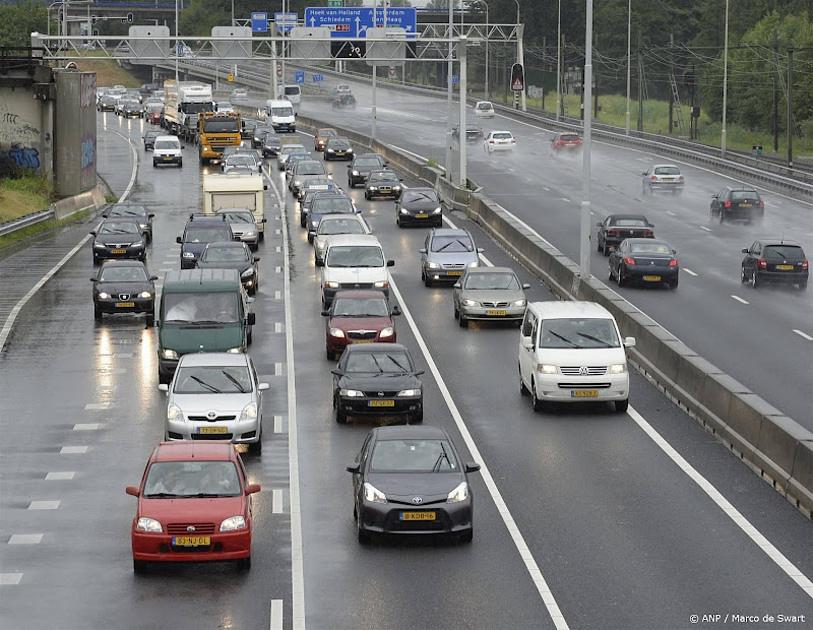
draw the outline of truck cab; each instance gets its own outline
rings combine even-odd
[[[229,146],[239,147],[242,141],[241,128],[241,117],[239,113],[204,112],[198,116],[198,127],[199,157],[201,166],[215,159],[222,159],[224,149]]]

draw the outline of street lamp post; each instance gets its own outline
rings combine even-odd
[[[480,2],[485,6],[486,18],[486,31],[485,54],[485,84],[484,88],[485,92],[485,99],[489,100],[490,89],[489,88],[489,32],[490,28],[489,26],[490,22],[489,17],[489,7],[486,0],[472,0],[475,2]]]
[[[591,148],[592,110],[590,106],[592,95],[592,48],[593,26],[593,0],[586,0],[585,56],[583,88],[584,104],[584,138],[582,155],[583,167],[582,181],[583,193],[583,199],[581,203],[580,224],[580,279],[587,279],[590,275],[590,231],[591,197],[590,185],[591,175]]]
[[[723,81],[722,104],[722,117],[721,140],[721,156],[726,157],[727,132],[726,128],[727,116],[727,84],[728,62],[728,48],[729,0],[725,1],[725,22],[724,45],[724,68]]]
[[[448,40],[447,83],[447,111],[446,156],[445,163],[447,180],[452,181],[452,162],[453,158],[451,130],[454,117],[452,95],[453,59],[453,34],[454,29],[453,0],[448,0]]]
[[[179,5],[178,7],[179,0],[175,0],[175,76],[176,88],[177,90],[179,79],[179,53],[180,49],[178,40],[179,32]]]
[[[630,106],[631,74],[631,0],[628,0],[628,22],[627,45],[627,57],[626,80],[626,105],[625,128],[626,135],[629,135],[631,126]]]
[[[562,87],[561,80],[561,0],[559,0],[558,5],[557,28],[557,55],[556,88],[557,92],[556,111],[555,117],[558,122],[560,118],[562,98],[561,91]]]
[[[517,44],[517,54],[516,63],[522,64],[524,72],[524,55],[523,44],[524,30],[520,25],[520,9],[519,0],[514,0],[516,6]],[[521,107],[522,111],[527,111],[526,92],[524,85],[520,94],[521,100]]]

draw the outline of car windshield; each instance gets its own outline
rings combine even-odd
[[[431,252],[470,252],[474,251],[474,247],[468,236],[462,235],[456,235],[452,236],[436,236],[432,239]]]
[[[232,236],[230,232],[220,227],[193,227],[188,228],[185,235],[184,241],[188,243],[205,243],[217,241],[227,241],[232,240]]]
[[[358,317],[362,316],[377,317],[388,317],[389,311],[386,300],[382,298],[366,298],[362,299],[354,298],[337,298],[334,301],[332,314],[335,316]]]
[[[299,86],[287,86],[284,88],[284,92],[286,96],[294,95],[298,95],[302,92]]]
[[[763,257],[770,262],[780,262],[784,261],[797,262],[802,262],[805,258],[804,253],[801,247],[790,245],[769,245],[764,248]]]
[[[335,129],[328,128],[318,129],[317,135],[322,138],[329,137],[334,137],[338,134]]]
[[[150,467],[144,484],[143,493],[144,498],[182,498],[205,497],[232,497],[241,495],[241,487],[236,467],[231,461],[195,461],[161,461],[153,463]]]
[[[147,277],[143,268],[138,266],[110,266],[102,269],[98,280],[105,282],[147,282]]]
[[[440,204],[439,197],[435,191],[408,190],[403,194],[401,201],[402,205],[412,202]]]
[[[654,168],[654,173],[658,175],[680,175],[680,169],[675,166],[660,166]]]
[[[400,374],[411,373],[412,369],[408,356],[404,351],[395,351],[367,352],[353,352],[349,353],[343,370],[348,373]]]
[[[499,132],[493,134],[493,138],[498,139],[510,139],[513,137],[511,133],[507,132]]]
[[[163,140],[157,140],[154,147],[156,149],[162,149],[169,150],[174,149],[178,149],[181,147],[177,141]]]
[[[226,216],[226,221],[230,223],[254,223],[254,218],[252,214],[248,211],[242,211],[236,212],[233,211],[221,213]]]
[[[616,218],[611,220],[609,224],[612,226],[625,227],[648,227],[648,223],[645,219],[641,218]]]
[[[333,219],[329,220],[323,220],[320,222],[317,234],[322,235],[359,234],[363,234],[366,232],[360,222],[352,219]]]
[[[140,228],[136,223],[128,222],[105,222],[100,226],[99,233],[102,234],[140,234]]]
[[[756,191],[731,191],[731,197],[732,201],[756,201],[760,198]]]
[[[247,262],[249,258],[244,247],[218,247],[208,246],[202,256],[202,260],[209,263],[214,262]]]
[[[217,105],[219,110],[220,109],[232,109],[232,104],[229,102],[219,102]]]
[[[216,120],[207,120],[204,124],[206,134],[207,133],[233,133],[238,131],[238,125],[236,117],[235,119],[230,119],[224,120],[220,119]]]
[[[108,216],[121,217],[126,216],[143,218],[147,213],[145,206],[114,206],[109,210]]]
[[[369,181],[371,183],[396,183],[400,180],[394,174],[388,173],[374,173],[370,176]]]
[[[293,107],[284,106],[282,107],[275,107],[271,108],[271,113],[273,116],[284,117],[293,117],[294,113],[293,112]]]
[[[203,394],[212,393],[216,394],[234,392],[243,393],[252,392],[251,377],[247,366],[196,366],[194,367],[180,367],[177,372],[173,392],[181,394]]]
[[[514,274],[505,272],[483,272],[481,273],[471,273],[467,275],[464,288],[470,290],[519,290],[520,286]]]
[[[384,262],[383,253],[380,247],[374,246],[347,245],[345,246],[334,246],[329,248],[325,266],[332,267],[342,267],[346,268],[367,267],[384,267]]]
[[[327,148],[331,149],[346,150],[350,148],[350,143],[345,140],[330,140],[327,145]]]
[[[297,164],[296,175],[324,175],[325,171],[324,167],[320,162],[312,161],[302,161]]]
[[[225,292],[207,293],[200,292],[196,293],[167,293],[163,294],[164,323],[198,323],[203,322],[226,323],[236,323],[239,319],[238,301],[237,294],[232,292]]]
[[[376,169],[381,168],[382,164],[380,160],[373,158],[364,158],[362,159],[358,159],[355,163],[355,168],[368,170],[369,169]]]
[[[619,347],[620,343],[612,320],[595,318],[574,318],[570,319],[559,319],[543,320],[539,342],[539,348],[554,348],[561,349],[565,348],[578,349],[609,348]]]
[[[427,439],[422,440],[408,439],[397,440],[393,439],[377,441],[374,447],[371,460],[371,471],[381,473],[431,473],[454,472],[459,471],[459,466],[452,448],[447,440]]]
[[[301,145],[284,145],[281,150],[283,154],[288,154],[301,153],[306,152],[305,146]]]
[[[478,102],[477,108],[480,110],[488,110],[492,109],[492,107],[491,103],[484,102],[480,102],[479,104]]]
[[[253,167],[255,164],[255,160],[251,156],[238,154],[227,157],[226,164],[229,166],[242,166]]]
[[[263,141],[266,146],[280,146],[281,142],[280,138],[278,136],[264,132],[263,135]]]
[[[635,254],[671,254],[672,252],[671,248],[666,244],[657,242],[643,243],[643,242],[630,243],[630,251]]]
[[[351,199],[344,197],[336,197],[334,198],[318,198],[313,201],[311,207],[311,211],[315,213],[321,213],[325,214],[334,213],[354,213],[354,209]]]
[[[163,104],[159,102],[160,103],[152,103],[147,105],[147,111],[150,113],[159,113],[161,112],[163,108]]]

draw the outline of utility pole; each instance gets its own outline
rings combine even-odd
[[[721,157],[726,157],[727,139],[727,89],[728,67],[728,47],[729,13],[729,0],[725,1],[725,22],[724,45],[724,67],[723,78],[722,101],[722,117],[721,140]]]
[[[447,76],[447,120],[446,143],[447,146],[445,163],[447,179],[452,183],[452,165],[453,157],[451,129],[453,125],[453,118],[454,114],[453,109],[452,91],[453,63],[453,43],[454,25],[453,0],[447,0],[448,4],[448,31],[447,36],[449,40],[448,45]]]
[[[592,84],[592,50],[593,28],[593,0],[586,0],[585,57],[583,84],[583,90],[585,106],[583,110],[584,115],[582,163],[582,189],[583,195],[580,214],[580,279],[587,280],[590,276],[590,258],[591,254],[590,241],[591,206],[591,147],[592,119],[590,107]]]
[[[459,123],[458,127],[459,151],[459,185],[465,189],[467,186],[467,159],[466,120],[467,60],[467,36],[461,33],[458,45],[459,69]]]
[[[626,135],[629,135],[630,129],[630,122],[631,118],[630,113],[630,95],[631,63],[631,57],[630,53],[631,47],[631,0],[628,0],[628,18],[627,41],[627,56],[626,79],[626,101],[625,124],[625,131]]]
[[[674,96],[671,87],[671,81],[674,80],[674,37],[672,33],[670,33],[670,94],[668,110],[668,133],[671,137],[673,133],[673,118]]]
[[[773,135],[774,153],[778,153],[779,149],[779,135],[778,104],[779,101],[777,87],[777,79],[779,71],[778,42],[777,32],[774,31],[773,49],[774,65],[774,71],[772,74],[772,131]]]
[[[598,85],[599,85],[597,72],[596,72],[593,83],[594,87],[594,91],[593,95],[594,99],[594,110],[593,117],[598,118],[599,105],[598,96]]]
[[[637,129],[639,132],[643,132],[643,63],[641,53],[641,33],[639,29],[638,34],[637,61],[638,61],[638,106]]]
[[[787,93],[787,163],[789,168],[793,168],[793,132],[794,128],[792,107],[793,103],[793,60],[794,50],[792,47],[788,49],[788,70]]]
[[[558,5],[557,43],[557,54],[556,89],[557,93],[556,110],[556,120],[559,121],[560,119],[562,109],[562,93],[561,70],[562,61],[561,58],[562,40],[561,29],[561,0],[559,0]]]

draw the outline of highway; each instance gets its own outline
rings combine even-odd
[[[345,472],[372,424],[337,425],[331,417],[331,363],[325,360],[317,271],[293,201],[272,161],[267,195],[269,231],[258,253],[261,267],[252,356],[263,381],[268,381],[263,455],[244,457],[251,480],[264,486],[256,501],[253,569],[244,575],[225,565],[156,567],[143,577],[131,573],[129,530],[135,503],[123,487],[139,480],[146,458],[163,433],[164,397],[156,388],[156,329],[145,329],[141,320],[106,318],[101,325],[93,322],[90,290],[91,252],[87,243],[22,308],[0,358],[0,427],[7,436],[0,448],[0,617],[13,628],[135,627],[377,629],[406,627],[494,629],[580,628],[611,629],[717,627],[691,621],[695,614],[806,615],[791,627],[805,627],[813,616],[813,538],[807,519],[638,374],[631,373],[632,405],[628,414],[616,414],[601,405],[537,415],[517,389],[517,329],[490,324],[459,328],[452,315],[450,288],[425,288],[419,278],[419,253],[425,230],[396,228],[392,201],[365,201],[361,189],[350,193],[396,265],[392,270],[394,300],[405,312],[397,321],[398,335],[424,370],[425,423],[446,428],[465,460],[480,460],[484,469],[471,477],[476,500],[474,542],[468,546],[440,541],[381,541],[364,548],[355,541],[349,475]],[[132,140],[141,161],[128,200],[147,204],[157,214],[148,268],[159,275],[178,267],[178,236],[188,215],[200,208],[200,176],[195,147],[186,147],[183,169],[152,168],[139,143],[145,124],[100,113],[99,170],[119,195],[128,188],[133,159],[124,138]],[[510,210],[528,201],[524,216],[556,244],[577,202],[552,202],[542,210],[531,193],[509,194],[509,182],[474,152],[472,177],[487,186],[502,182],[493,195]],[[671,324],[691,315],[690,297],[707,295],[715,285],[703,269],[695,288],[685,279],[677,293],[625,291],[665,324],[701,351],[707,350]],[[35,256],[52,265],[93,226],[91,220],[0,258],[0,291],[15,284],[13,271]],[[404,97],[378,127],[404,149],[425,151],[439,122],[428,125],[397,113],[410,106]],[[552,299],[550,293],[472,223],[453,213],[446,222],[471,230],[488,264],[514,266],[533,300]],[[551,187],[549,199],[576,193],[577,165],[549,173],[523,169],[519,157],[531,158],[532,148],[522,146],[510,162],[515,175]],[[734,307],[723,300],[704,325],[718,349],[729,328],[711,321]],[[651,218],[666,231],[681,223],[665,219],[668,202],[655,199]],[[794,360],[768,343],[759,360]],[[331,163],[336,182],[345,183],[345,164]],[[681,201],[699,201],[705,193],[689,190]],[[306,102],[303,113],[331,113]],[[362,132],[370,121],[359,115],[353,125]],[[784,325],[792,322],[783,305],[779,311]],[[599,161],[596,170],[622,169]]]

